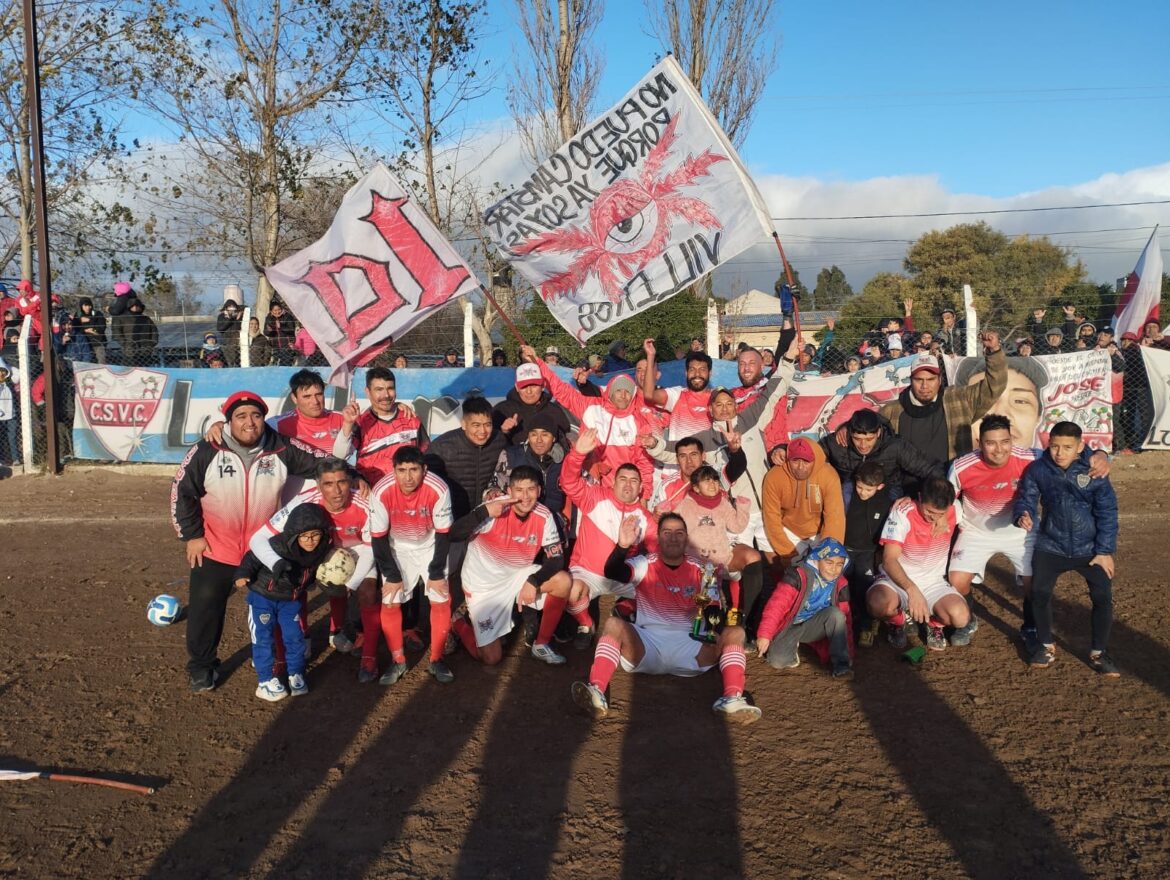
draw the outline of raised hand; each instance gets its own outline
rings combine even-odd
[[[656,345],[653,338],[648,338],[643,341],[643,347],[649,359],[656,359]]]
[[[587,455],[599,446],[598,434],[596,430],[592,428],[583,428],[579,433],[573,449],[582,455]]]
[[[904,317],[912,317],[912,310],[914,302],[914,299],[909,297],[903,300],[904,310]]]
[[[618,544],[624,548],[628,548],[633,546],[640,540],[641,534],[641,523],[637,516],[631,515],[623,518],[619,529]]]
[[[343,425],[348,428],[352,428],[360,414],[360,406],[357,400],[353,399],[342,410]]]
[[[502,422],[501,427],[501,431],[506,434],[516,428],[519,422],[519,414],[514,413]]]
[[[519,347],[519,353],[522,361],[527,363],[530,362],[535,362],[537,359],[537,354],[533,346],[526,344]]]
[[[981,334],[986,353],[990,354],[999,350],[1001,345],[998,332],[993,330],[988,330]]]

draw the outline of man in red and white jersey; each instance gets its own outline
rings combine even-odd
[[[671,412],[668,440],[675,440],[696,434],[711,427],[711,418],[708,406],[710,398],[709,385],[712,362],[710,357],[703,351],[689,351],[685,359],[686,387],[659,388],[656,383],[656,347],[653,339],[646,339],[643,344],[647,354],[647,366],[642,388],[645,401]]]
[[[561,485],[570,501],[579,509],[577,534],[570,561],[569,572],[572,578],[569,612],[578,622],[578,648],[588,648],[595,628],[589,609],[589,601],[604,594],[633,598],[633,585],[608,579],[604,574],[606,562],[617,540],[623,517],[632,516],[637,519],[648,542],[653,547],[657,529],[655,521],[641,505],[642,481],[638,468],[631,464],[623,464],[615,470],[612,488],[586,481],[582,471],[586,458],[598,445],[597,431],[591,428],[584,428],[561,466]]]
[[[289,378],[290,396],[295,410],[270,418],[268,423],[280,434],[287,437],[293,437],[314,448],[319,449],[328,455],[332,455],[335,442],[344,422],[342,413],[325,408],[325,382],[315,370],[301,369]]]
[[[356,469],[372,486],[393,472],[393,453],[401,446],[413,445],[425,452],[429,443],[428,435],[420,420],[411,408],[396,401],[396,378],[391,370],[381,367],[373,367],[366,372],[366,394],[370,407],[362,413],[356,400],[350,402],[342,412],[343,422],[333,448],[333,454],[345,460],[356,449]]]
[[[542,480],[541,472],[528,464],[513,468],[509,481],[509,494],[481,504],[457,522],[451,532],[452,543],[470,539],[462,568],[462,580],[469,616],[455,619],[451,628],[470,655],[488,665],[498,664],[503,656],[502,638],[513,628],[512,610],[526,606],[543,608],[540,628],[531,650],[532,656],[553,666],[567,662],[549,644],[566,603],[572,581],[564,570],[561,540],[552,512],[539,502]]]
[[[965,600],[946,579],[947,563],[953,534],[962,517],[952,484],[938,476],[924,480],[917,500],[904,496],[893,505],[881,535],[882,559],[878,577],[865,595],[868,609],[874,619],[887,621],[891,628],[888,639],[896,649],[904,649],[911,638],[917,640],[916,623],[926,623],[928,627],[927,647],[933,650],[945,650],[944,626],[963,628],[969,621],[969,612]]]
[[[250,538],[278,508],[282,491],[288,476],[312,477],[321,454],[294,439],[281,437],[263,422],[268,408],[259,394],[240,390],[229,397],[220,408],[227,422],[220,441],[204,439],[193,445],[174,476],[170,497],[172,521],[179,538],[186,543],[186,558],[191,569],[187,624],[188,670],[192,692],[212,691],[218,677],[217,648],[222,635],[227,602],[234,587],[234,572],[247,550]]]
[[[350,653],[355,646],[344,632],[347,604],[346,590],[353,591],[368,583],[370,589],[375,585],[370,530],[370,504],[355,484],[347,462],[331,456],[317,462],[315,485],[301,492],[274,514],[267,523],[252,535],[249,548],[260,562],[274,572],[282,561],[270,544],[270,537],[281,534],[290,514],[301,504],[314,503],[323,507],[333,525],[332,545],[353,550],[358,560],[354,573],[342,590],[329,594],[330,620],[330,644],[341,653]],[[307,595],[302,595],[299,617],[301,629],[305,635],[306,658],[312,653],[308,640],[308,614]],[[283,643],[278,637],[274,642],[278,662],[283,661]]]
[[[606,563],[607,577],[635,585],[638,608],[636,624],[610,616],[598,642],[588,681],[574,682],[571,691],[574,702],[592,717],[601,718],[609,713],[605,692],[619,664],[627,672],[689,676],[701,675],[718,663],[723,680],[723,694],[712,707],[731,722],[747,724],[758,720],[763,713],[742,696],[746,682],[745,631],[741,626],[725,626],[712,644],[691,639],[690,629],[697,610],[696,599],[704,577],[704,566],[697,558],[686,556],[687,525],[678,514],[665,513],[658,522],[659,553],[628,558],[627,553],[641,537],[640,519],[631,515],[622,520],[619,537]]]
[[[983,578],[988,560],[996,554],[1003,554],[1011,563],[1024,591],[1025,628],[1033,626],[1029,597],[1032,577],[1032,552],[1036,534],[1017,527],[1012,521],[1013,503],[1017,488],[1024,471],[1041,453],[1037,450],[1013,446],[1011,421],[1005,416],[988,414],[979,423],[979,448],[956,459],[951,465],[949,479],[961,501],[963,516],[959,536],[951,552],[948,581],[967,601],[971,614],[966,626],[953,632],[949,643],[956,646],[966,646],[979,625],[972,606],[971,586],[974,580]],[[1108,457],[1103,451],[1093,454],[1092,476],[1107,476],[1110,470]]]
[[[449,535],[452,524],[450,489],[441,478],[427,470],[422,450],[414,446],[401,446],[393,455],[393,472],[378,483],[372,493],[371,529],[375,559],[383,580],[380,609],[374,602],[362,602],[363,655],[359,681],[365,683],[377,677],[376,654],[380,626],[392,656],[391,666],[378,682],[386,686],[395,684],[406,672],[402,606],[412,598],[418,582],[423,581],[430,608],[430,650],[428,672],[441,683],[451,683],[455,678],[443,660],[443,651],[451,623],[450,587],[447,578]]]

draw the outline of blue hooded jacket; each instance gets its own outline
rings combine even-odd
[[[1037,533],[1035,550],[1070,558],[1115,554],[1118,528],[1118,517],[1116,495],[1108,477],[1089,478],[1089,465],[1093,450],[1086,448],[1067,470],[1062,470],[1047,451],[1026,469],[1020,482],[1013,507],[1013,522],[1026,513],[1030,515]],[[1038,508],[1043,504],[1043,516],[1038,519]]]

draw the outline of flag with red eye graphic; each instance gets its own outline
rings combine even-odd
[[[524,183],[486,210],[484,218],[493,245],[538,292],[556,318],[581,342],[608,327],[680,292],[751,246],[769,243],[773,228],[766,206],[728,138],[672,56],[665,57],[616,105],[593,121],[552,155]]]
[[[345,385],[353,368],[369,361],[395,337],[401,336],[444,305],[479,288],[479,281],[460,255],[384,165],[379,164],[348,191],[327,233],[312,245],[265,270],[266,277],[288,307],[309,332],[331,366],[330,383]]]

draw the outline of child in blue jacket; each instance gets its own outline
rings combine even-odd
[[[1082,575],[1089,588],[1092,607],[1092,637],[1089,664],[1097,673],[1116,678],[1121,673],[1106,651],[1113,616],[1112,589],[1118,522],[1116,494],[1108,478],[1089,476],[1090,451],[1085,448],[1080,427],[1069,421],[1057,423],[1050,432],[1048,450],[1024,471],[1012,512],[1016,525],[1026,530],[1038,529],[1033,558],[1033,579],[1030,602],[1025,599],[1025,634],[1034,624],[1036,641],[1030,646],[1029,666],[1047,669],[1055,660],[1051,605],[1055,583],[1061,574],[1072,571]],[[1037,524],[1038,507],[1044,507]]]

